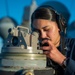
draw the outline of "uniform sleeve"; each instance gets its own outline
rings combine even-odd
[[[70,58],[68,58],[67,62],[67,66],[65,71],[65,75],[75,75],[75,60],[74,60]]]
[[[65,75],[75,75],[75,39],[73,39],[68,43],[69,45],[70,51],[68,53],[68,58],[67,56],[68,60],[66,62],[66,64]]]

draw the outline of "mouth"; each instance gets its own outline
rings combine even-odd
[[[47,42],[43,44],[40,44],[41,47],[45,46],[49,46],[49,44]]]

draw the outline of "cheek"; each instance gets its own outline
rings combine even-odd
[[[54,32],[50,30],[50,31],[47,32],[47,36],[51,38],[52,37],[54,36]]]
[[[49,30],[47,34],[47,36],[51,38],[55,38],[55,35],[56,37],[59,33],[60,32],[56,29],[51,29],[53,30]]]
[[[58,35],[59,34],[59,30],[58,27],[54,27],[53,31],[52,29],[52,34],[54,35]]]

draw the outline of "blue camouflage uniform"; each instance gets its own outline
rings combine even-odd
[[[60,47],[59,45],[58,49],[59,51],[64,54],[67,58],[66,63],[66,67],[62,68],[64,67],[59,66],[59,65],[48,58],[47,61],[47,66],[49,67],[53,67],[55,69],[56,73],[56,74],[53,75],[75,75],[75,38],[65,38],[61,37]]]

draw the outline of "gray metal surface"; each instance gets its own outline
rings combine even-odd
[[[20,75],[20,71],[21,71],[21,75],[42,75],[40,74],[47,75],[52,75],[54,72],[55,71],[51,68],[47,68],[46,65],[46,55],[44,55],[42,50],[40,50],[40,46],[38,40],[38,33],[34,32],[33,34],[29,33],[29,32],[28,28],[20,26],[19,26],[11,30],[10,28],[9,33],[9,34],[2,48],[0,59],[0,75],[2,74],[3,75]],[[33,70],[33,74],[32,72]]]

